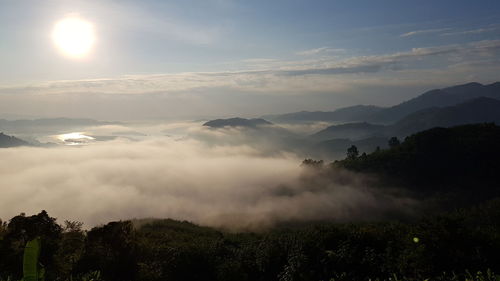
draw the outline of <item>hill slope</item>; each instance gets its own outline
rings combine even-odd
[[[26,146],[30,145],[29,143],[25,141],[12,136],[5,135],[5,134],[0,132],[0,148],[14,147],[21,146]]]
[[[355,140],[372,137],[379,137],[383,136],[387,137],[396,136],[403,138],[411,134],[436,127],[449,127],[461,125],[480,123],[493,123],[500,124],[500,100],[484,97],[479,97],[457,105],[440,108],[436,107],[421,110],[409,115],[392,125],[387,126],[364,123],[351,123],[331,126],[312,135],[311,138],[319,140],[338,139],[345,138]]]
[[[12,120],[0,119],[0,130],[13,134],[20,134],[47,133],[51,133],[70,130],[78,130],[76,129],[92,126],[111,125],[121,124],[118,122],[108,122],[89,119],[61,118],[45,118],[43,119],[34,119],[32,120],[28,119]]]
[[[453,106],[442,108],[432,108],[419,111],[409,115],[398,122],[389,128],[390,132],[395,135],[401,136],[405,136],[409,134],[435,127],[448,127],[467,124],[491,122],[500,124],[500,100],[493,99],[491,98],[481,97]]]
[[[344,138],[352,140],[357,140],[383,134],[385,126],[381,125],[376,125],[363,122],[361,123],[350,123],[338,125],[333,125],[326,128],[310,136],[312,139],[321,140],[327,140],[331,139]]]
[[[370,122],[390,123],[395,122],[408,115],[423,109],[435,107],[446,107],[462,103],[468,100],[480,97],[487,97],[496,99],[500,99],[500,81],[489,85],[483,85],[479,83],[470,83],[442,89],[437,89],[429,91],[417,97],[407,101],[383,110],[372,115],[369,120]]]
[[[263,118],[269,120],[277,122],[299,122],[322,121],[364,121],[372,115],[382,110],[383,108],[375,106],[369,105],[355,105],[357,106],[352,106],[338,109],[334,111],[329,112],[321,111],[304,111],[284,114],[278,115],[269,115],[263,116]]]
[[[403,143],[390,149],[371,153],[365,157],[361,157],[339,161],[337,165],[356,171],[374,173],[401,180],[404,182],[418,185],[420,189],[424,189],[436,191],[445,190],[456,190],[461,187],[468,188],[472,191],[485,195],[489,192],[499,195],[500,191],[498,187],[497,176],[500,166],[500,127],[493,124],[476,124],[459,126],[451,128],[435,128],[409,136]]]
[[[316,112],[304,111],[278,115],[269,115],[262,117],[266,119],[277,122],[308,122],[312,121],[339,122],[361,122],[359,121],[374,123],[390,124],[395,122],[408,115],[427,108],[442,107],[453,106],[478,97],[487,97],[500,100],[500,81],[486,86],[476,82],[439,89],[435,89],[424,93],[414,98],[388,108],[379,107],[371,105],[359,105],[342,108],[331,112],[315,111]]]

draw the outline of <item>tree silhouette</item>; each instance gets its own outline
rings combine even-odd
[[[388,142],[389,147],[392,148],[399,146],[401,144],[400,140],[396,137],[391,137]]]
[[[306,159],[302,162],[301,166],[306,167],[311,167],[313,168],[322,167],[324,163],[324,161],[322,160]]]
[[[347,154],[347,159],[352,160],[356,159],[358,157],[359,153],[358,148],[354,145],[352,145],[349,149],[348,147]]]

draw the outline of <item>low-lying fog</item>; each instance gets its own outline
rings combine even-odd
[[[82,128],[77,132],[69,131],[31,137],[43,142],[59,143],[48,147],[24,147],[0,149],[0,217],[5,220],[22,212],[32,214],[44,209],[61,222],[66,219],[83,221],[88,227],[113,220],[139,218],[170,218],[190,221],[205,225],[226,227],[236,229],[254,229],[288,221],[370,219],[379,218],[389,212],[414,204],[413,200],[391,196],[371,188],[367,179],[344,171],[329,172],[327,177],[300,166],[303,157],[288,150],[280,150],[271,137],[262,136],[256,131],[249,133],[243,129],[212,129],[201,126],[202,122],[112,124]]]

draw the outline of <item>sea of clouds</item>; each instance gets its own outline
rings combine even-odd
[[[0,150],[0,218],[6,220],[21,213],[32,214],[45,210],[60,221],[67,220],[80,220],[88,227],[116,220],[139,218],[170,218],[190,221],[204,225],[240,230],[265,228],[280,222],[330,220],[338,221],[379,219],[396,210],[411,210],[417,204],[413,200],[372,187],[372,181],[366,177],[342,170],[316,169],[301,166],[302,158],[291,152],[278,150],[268,142],[255,141],[241,129],[228,129],[216,130],[202,127],[199,123],[173,123],[134,127],[107,125],[87,129],[96,136],[115,131],[127,132],[134,136],[124,137],[115,133],[116,137],[79,146],[21,147]]]

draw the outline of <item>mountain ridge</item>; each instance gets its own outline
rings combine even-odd
[[[27,142],[21,139],[17,138],[16,137],[7,135],[2,132],[0,132],[0,148],[5,148],[23,146],[27,146],[31,145]]]
[[[389,107],[381,107],[373,105],[356,105],[342,108],[332,111],[304,111],[273,115],[265,115],[262,117],[277,122],[300,122],[321,121],[330,122],[334,121],[339,122],[365,122],[379,124],[393,124],[408,115],[423,109],[434,107],[445,107],[459,104],[475,98],[486,97],[500,100],[500,82],[496,82],[484,85],[476,82],[462,84],[439,89],[433,89],[425,92],[410,99]]]

